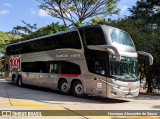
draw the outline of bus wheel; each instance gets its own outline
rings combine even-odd
[[[20,76],[19,75],[17,81],[18,79],[18,86],[22,87],[21,86],[23,85],[22,81],[22,77]]]
[[[12,82],[17,85],[17,83],[16,76],[14,74],[12,77]]]
[[[62,94],[68,94],[69,93],[69,89],[67,81],[63,80],[61,82],[60,80],[59,89]]]
[[[72,89],[73,96],[74,95],[78,97],[82,97],[84,94],[84,90],[83,86],[81,82],[78,81],[74,83]]]

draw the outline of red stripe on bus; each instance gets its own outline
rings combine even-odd
[[[78,75],[76,74],[60,74],[60,76],[71,77],[78,77]]]

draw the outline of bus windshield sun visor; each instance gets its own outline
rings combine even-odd
[[[137,51],[138,54],[141,55],[145,56],[149,58],[149,64],[152,65],[153,65],[153,56],[150,54],[146,52],[141,51]]]
[[[87,45],[88,49],[95,50],[104,51],[108,51],[112,53],[114,52],[116,57],[117,62],[118,61],[121,61],[121,56],[117,48],[113,46],[109,45],[88,45],[88,47]]]

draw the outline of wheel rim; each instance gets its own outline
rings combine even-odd
[[[83,88],[82,84],[77,84],[75,87],[75,91],[77,95],[82,95],[84,91]]]
[[[64,83],[62,83],[61,87],[61,91],[64,92],[68,92],[68,85],[65,81]]]

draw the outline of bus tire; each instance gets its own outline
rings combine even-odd
[[[74,82],[72,89],[72,94],[77,97],[83,97],[84,95],[84,89],[82,83],[79,81],[75,81],[77,82]]]
[[[18,86],[22,87],[23,86],[22,77],[20,76],[18,76],[17,81]]]
[[[64,95],[69,93],[69,88],[68,84],[66,80],[61,80],[59,83],[59,89],[62,95],[63,93]]]

